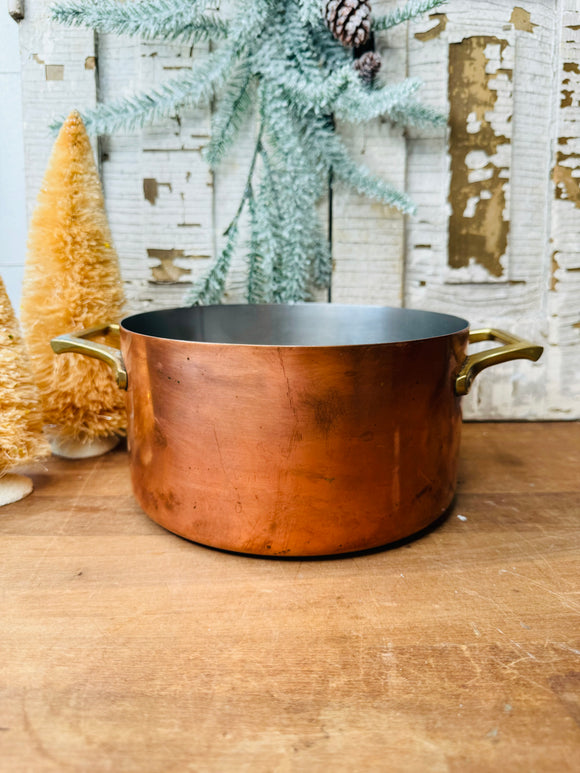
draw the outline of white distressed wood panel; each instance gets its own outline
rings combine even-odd
[[[210,113],[209,109],[185,110],[161,123],[127,135],[116,135],[103,139],[103,178],[111,226],[128,291],[129,305],[137,309],[180,306],[187,286],[213,259],[213,178],[200,155],[208,140]],[[98,40],[99,62],[99,97],[101,101],[110,101],[147,88],[192,67],[208,53],[207,43],[192,46],[146,42],[110,35],[101,35]]]
[[[473,82],[452,81],[459,73],[450,70],[449,47],[466,40],[496,37],[510,54],[507,70],[512,69],[512,98],[495,101],[494,110],[503,113],[494,117],[484,142],[493,143],[496,132],[506,137],[505,127],[511,124],[511,155],[504,173],[509,175],[509,192],[504,213],[495,212],[495,221],[484,233],[492,232],[507,216],[508,252],[504,257],[497,250],[491,257],[502,266],[501,276],[493,277],[493,265],[483,249],[480,264],[471,260],[472,276],[453,277],[455,270],[464,275],[465,269],[452,267],[449,246],[453,207],[458,199],[449,200],[454,164],[458,164],[456,146],[450,146],[451,128],[445,138],[429,132],[414,132],[408,147],[408,190],[419,206],[419,217],[407,221],[406,289],[405,300],[407,306],[455,313],[468,319],[473,327],[490,326],[502,327],[548,346],[547,308],[551,194],[549,183],[557,121],[553,77],[557,65],[560,9],[555,7],[553,0],[532,0],[521,7],[511,3],[466,2],[451,0],[434,20],[409,25],[409,73],[425,80],[424,96],[440,109],[448,112],[454,99],[460,101]],[[470,396],[463,402],[467,418],[555,418],[578,415],[580,406],[563,405],[560,392],[550,385],[553,353],[549,345],[540,363],[520,362],[505,364],[479,377]],[[497,71],[497,62],[491,61],[485,65],[490,75]],[[497,86],[490,77],[486,84],[489,91]],[[436,35],[424,35],[426,31],[436,29]],[[477,218],[477,206],[470,211]]]
[[[339,303],[379,304],[399,306],[403,303],[404,242],[404,218],[394,209],[368,199],[337,184],[333,191],[332,206],[332,250],[333,256],[332,301]],[[377,119],[359,126],[338,122],[337,127],[353,158],[401,190],[405,190],[406,160],[404,131],[381,119]],[[393,83],[402,81],[406,76],[407,52],[405,27],[400,26],[376,36],[376,49],[382,56],[381,78]],[[398,6],[394,0],[374,0],[372,8],[376,16],[387,12]]]
[[[0,151],[0,233],[2,233],[2,242],[0,246],[0,273],[15,311],[19,309],[25,256],[26,229],[26,218],[23,135],[22,130],[22,109],[20,83],[20,58],[18,42],[18,24],[6,15],[0,24],[0,93],[2,97],[0,104],[0,135],[5,151]]]
[[[118,253],[125,286],[128,311],[145,309],[156,304],[151,293],[147,298],[147,286],[145,240],[142,226],[143,198],[141,167],[140,139],[134,135],[117,135],[100,138],[100,166],[108,217],[114,243]],[[132,38],[100,34],[97,39],[98,61],[98,100],[120,98],[140,88],[140,43]]]
[[[161,295],[166,306],[181,305],[186,287],[213,258],[213,178],[201,156],[210,134],[210,108],[180,110],[178,114],[160,124],[145,128],[141,135],[142,224],[145,241],[145,263],[148,269],[147,283],[155,286],[155,305]],[[141,89],[146,84],[154,84],[175,76],[184,70],[190,70],[208,54],[208,44],[184,45],[143,42],[140,49],[140,77]]]
[[[96,103],[95,57],[95,37],[92,31],[65,28],[50,21],[48,0],[27,0],[24,19],[20,23],[20,39],[24,144],[27,191],[27,212],[30,217],[42,181],[55,137],[49,128],[51,121],[60,116],[65,116],[73,106],[82,109],[93,107]]]
[[[580,414],[580,264],[578,90],[580,10],[578,0],[493,0],[451,0],[430,17],[377,36],[383,59],[382,76],[392,83],[409,76],[423,79],[422,100],[446,112],[450,109],[456,129],[402,132],[379,120],[359,127],[338,127],[354,156],[413,197],[418,206],[417,216],[405,219],[392,210],[336,187],[333,196],[333,302],[399,304],[466,316],[474,327],[491,325],[518,332],[547,346],[540,363],[507,363],[481,376],[464,404],[467,418],[578,418]],[[209,137],[210,109],[187,113],[138,135],[106,137],[101,140],[103,177],[108,211],[132,310],[180,305],[187,283],[207,269],[239,204],[255,142],[255,121],[249,120],[233,153],[212,177],[199,153]],[[67,29],[48,21],[48,0],[29,0],[21,37],[29,212],[33,205],[53,140],[47,127],[51,116],[96,103],[95,56],[98,52],[99,99],[108,100],[147,87],[207,54],[207,46],[196,46],[194,53],[178,45],[142,44],[133,39],[101,34],[96,51],[92,32]],[[243,301],[246,268],[242,248],[227,288],[226,302]],[[402,4],[402,0],[374,0],[376,15]],[[221,1],[221,12],[227,15],[233,0]],[[240,246],[248,236],[242,224]]]
[[[552,173],[553,195],[550,249],[551,274],[548,297],[550,361],[547,391],[551,399],[550,411],[563,417],[578,416],[580,401],[580,132],[580,5],[577,0],[563,0],[559,63],[556,71],[557,87],[555,96],[558,108],[555,157]]]

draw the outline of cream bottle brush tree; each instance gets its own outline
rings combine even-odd
[[[38,461],[51,453],[43,432],[43,420],[39,394],[33,380],[32,372],[18,323],[3,282],[0,277],[0,506],[17,501],[33,491],[33,484],[30,478],[14,471],[20,466]]]
[[[185,302],[204,304],[220,302],[239,236],[239,219],[246,205],[250,215],[250,236],[247,252],[247,298],[249,302],[293,302],[311,298],[313,286],[328,287],[332,268],[330,245],[316,213],[316,203],[327,189],[330,179],[407,213],[415,210],[407,195],[354,161],[334,129],[334,118],[359,124],[381,116],[403,126],[446,123],[446,119],[414,98],[420,83],[414,78],[395,84],[379,83],[376,77],[381,64],[379,56],[369,51],[354,59],[372,31],[383,31],[443,4],[444,0],[412,0],[387,14],[372,17],[371,0],[235,0],[229,20],[215,14],[207,0],[61,0],[53,7],[53,17],[64,24],[89,26],[97,31],[193,44],[210,39],[214,47],[209,56],[182,73],[145,92],[102,105],[84,115],[89,131],[99,134],[137,128],[192,107],[206,106],[219,97],[205,158],[214,169],[234,145],[238,130],[252,108],[259,126],[256,143],[240,205],[227,231],[225,246],[212,267],[192,288]]]
[[[89,139],[80,115],[73,111],[63,125],[56,140],[31,221],[22,297],[21,318],[36,380],[40,390],[45,423],[53,451],[59,455],[72,457],[89,456],[104,452],[115,445],[126,426],[125,397],[117,386],[110,370],[103,362],[70,354],[55,356],[49,342],[56,336],[102,324],[118,322],[122,314],[123,294],[118,259],[114,249],[105,210],[102,190]]]

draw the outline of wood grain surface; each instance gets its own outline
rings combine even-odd
[[[34,475],[36,490],[31,497],[0,510],[0,771],[168,772],[190,771],[559,771],[578,770],[580,743],[580,576],[578,565],[580,498],[580,425],[562,424],[467,424],[464,428],[458,496],[446,519],[423,537],[389,550],[333,560],[290,561],[250,558],[203,548],[172,535],[148,520],[131,497],[127,457],[121,450],[100,458],[75,462],[54,459]]]

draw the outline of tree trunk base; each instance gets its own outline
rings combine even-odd
[[[9,473],[0,477],[0,506],[2,506],[16,502],[22,499],[28,495],[33,491],[33,482],[29,477],[22,475],[13,473]]]
[[[80,459],[103,455],[117,446],[120,439],[116,436],[112,436],[97,438],[90,441],[81,441],[69,438],[62,438],[54,436],[49,438],[50,446],[53,454],[57,456],[69,459]]]

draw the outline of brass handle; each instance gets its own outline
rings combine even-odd
[[[119,333],[119,324],[104,324],[70,334],[61,335],[51,340],[51,347],[56,354],[70,352],[82,354],[99,359],[107,363],[113,370],[118,386],[123,389],[127,389],[128,385],[127,373],[120,351],[110,346],[87,340],[85,340],[93,336],[110,332]]]
[[[528,359],[537,362],[543,351],[543,347],[539,346],[500,330],[486,328],[470,331],[469,336],[469,342],[472,343],[489,340],[504,343],[501,347],[469,355],[464,362],[455,382],[455,391],[457,395],[467,395],[475,377],[484,369],[503,362],[518,359]]]

